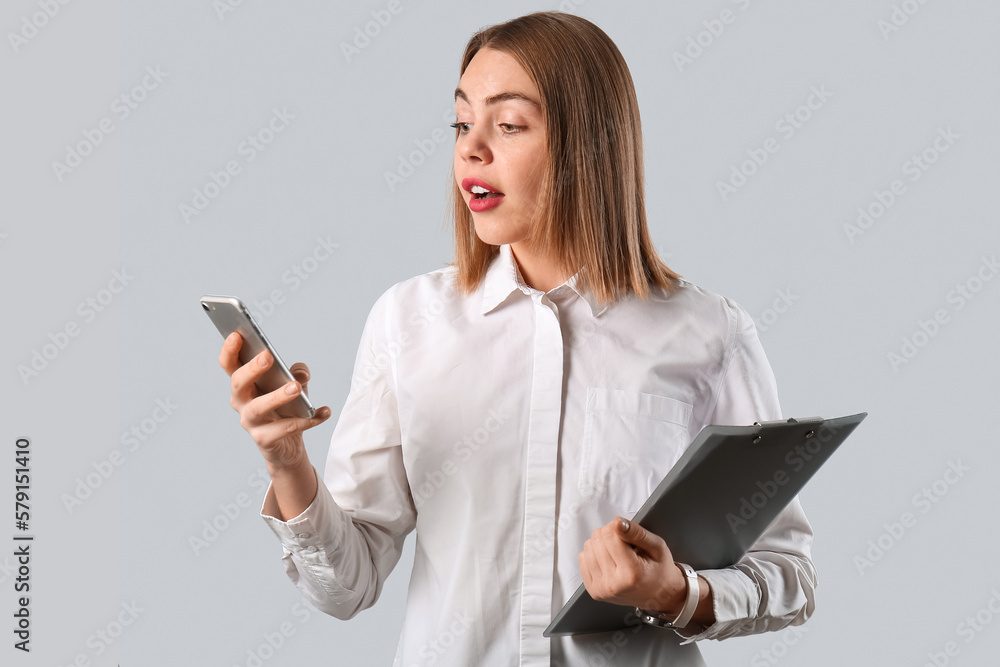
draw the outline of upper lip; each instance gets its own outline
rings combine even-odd
[[[471,193],[472,186],[479,186],[488,190],[493,193],[502,194],[499,190],[482,180],[478,178],[471,177],[462,179],[462,189]]]

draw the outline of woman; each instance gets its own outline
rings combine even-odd
[[[283,563],[290,578],[315,607],[345,620],[374,603],[411,529],[418,535],[397,664],[491,665],[524,664],[703,664],[693,640],[768,631],[804,622],[813,609],[814,572],[809,555],[812,532],[797,502],[788,507],[747,557],[731,568],[686,575],[662,540],[627,522],[703,426],[712,423],[746,424],[780,417],[774,380],[749,315],[737,305],[678,278],[657,256],[646,227],[639,115],[631,77],[618,49],[602,30],[575,15],[540,12],[483,30],[471,39],[464,54],[456,97],[455,190],[456,262],[452,266],[394,285],[374,305],[363,333],[350,394],[336,427],[322,485],[306,455],[301,433],[330,417],[325,407],[311,420],[280,417],[276,411],[307,386],[308,368],[294,365],[298,383],[260,397],[252,385],[272,360],[265,354],[241,368],[237,359],[240,337],[226,339],[219,362],[232,377],[232,403],[266,460],[272,479],[261,513],[284,545]],[[547,639],[541,633],[582,580],[595,598],[648,609],[680,624],[678,631],[636,625],[622,632]]]

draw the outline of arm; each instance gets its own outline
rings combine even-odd
[[[679,633],[690,641],[707,638],[719,639],[774,630],[804,622],[813,611],[816,578],[810,555],[812,531],[796,499],[781,514],[741,560],[729,568],[699,571],[699,602],[691,623]],[[581,572],[587,589],[595,599],[661,612],[669,618],[678,616],[686,597],[686,580],[674,563],[669,547],[658,537],[629,522],[618,519],[595,531],[580,555]],[[743,424],[781,418],[774,379],[748,314],[731,302],[726,302],[730,323],[723,368],[704,416],[706,424]]]
[[[796,498],[782,512],[743,558],[732,567],[716,570],[706,570],[699,573],[712,587],[716,622],[710,626],[690,629],[694,633],[689,639],[719,639],[776,630],[805,622],[815,608],[816,573],[811,559],[812,529]],[[774,377],[749,314],[731,301],[727,301],[735,332],[725,368],[705,424],[750,424],[755,421],[776,420],[782,416]]]
[[[392,289],[371,309],[356,360],[354,382],[333,435],[325,483],[321,483],[315,468],[308,460],[301,438],[300,422],[287,418],[259,424],[252,415],[263,415],[271,402],[252,407],[237,401],[234,378],[234,407],[241,411],[242,422],[260,446],[277,433],[291,440],[287,446],[262,447],[272,479],[260,513],[282,544],[285,573],[316,608],[346,620],[375,602],[385,579],[398,560],[405,535],[413,528],[415,516],[402,463],[398,414],[388,341],[386,312]],[[325,415],[316,415],[320,422],[329,416],[328,409]],[[246,381],[253,385],[249,371]],[[267,400],[285,400],[275,396]]]
[[[320,407],[312,419],[280,416],[277,411],[306,389],[310,378],[308,367],[300,362],[290,368],[296,380],[266,395],[259,395],[254,384],[274,362],[266,350],[241,367],[238,356],[243,340],[237,332],[226,338],[218,362],[231,377],[231,405],[240,415],[241,424],[253,438],[265,460],[275,494],[278,518],[289,518],[300,514],[312,501],[316,493],[315,475],[304,446],[302,432],[327,420],[331,413],[327,406]]]
[[[376,602],[385,580],[399,560],[405,536],[415,527],[416,516],[403,463],[400,422],[394,369],[400,345],[390,344],[394,287],[379,298],[368,317],[356,359],[351,389],[332,436],[327,464],[311,504],[300,514],[285,522],[272,515],[281,502],[269,489],[261,514],[283,544],[283,560],[287,575],[315,607],[338,618],[347,620]],[[320,476],[313,470],[314,480]]]

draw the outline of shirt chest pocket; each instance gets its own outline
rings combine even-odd
[[[685,402],[665,396],[604,388],[589,388],[580,461],[579,490],[582,497],[606,502],[629,516],[641,507],[690,442],[688,427],[692,406]]]

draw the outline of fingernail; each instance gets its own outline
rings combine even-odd
[[[267,365],[268,362],[266,353],[265,353],[258,357],[258,362],[259,366],[263,367]]]
[[[627,531],[629,530],[630,525],[628,520],[621,520],[621,526],[622,530]]]
[[[285,389],[285,393],[289,395],[293,395],[299,392],[298,384],[293,382],[287,385]]]

